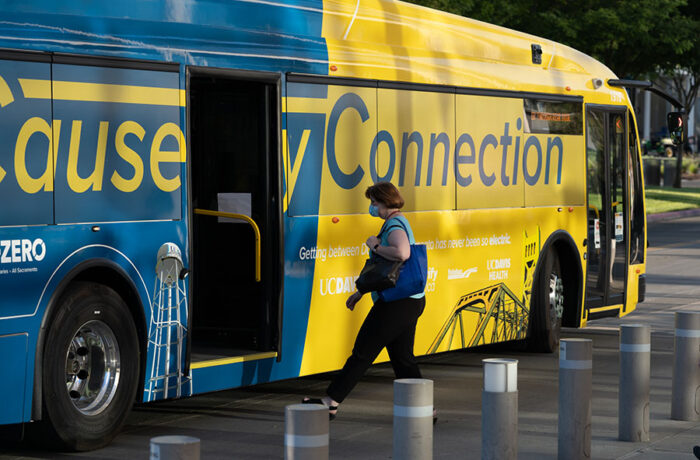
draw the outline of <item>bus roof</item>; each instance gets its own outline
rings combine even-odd
[[[592,58],[569,47],[527,34],[415,5],[392,0],[243,0],[231,1],[209,0],[122,0],[118,2],[56,2],[52,0],[10,0],[3,5],[3,18],[0,22],[0,48],[21,49],[175,62],[190,65],[305,73],[384,80],[577,95],[596,91],[592,82],[595,77],[604,81],[615,76],[608,68]],[[532,63],[532,44],[542,46],[542,64]],[[619,92],[623,90],[603,87],[598,92]]]
[[[328,45],[330,65],[336,65],[338,69],[335,73],[343,75],[438,84],[501,89],[552,92],[567,94],[593,90],[592,78],[604,80],[616,77],[607,67],[589,56],[556,42],[490,24],[403,2],[387,0],[364,0],[360,3],[353,0],[331,0],[325,2],[323,33]],[[541,64],[533,64],[532,45],[541,45]]]

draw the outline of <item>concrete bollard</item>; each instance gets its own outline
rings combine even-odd
[[[394,383],[393,451],[393,458],[397,460],[431,460],[433,456],[433,381],[426,379],[396,379]]]
[[[285,460],[329,460],[329,415],[327,406],[317,404],[296,404],[285,406]]]
[[[592,341],[588,339],[563,339],[560,343],[559,372],[559,402],[558,425],[558,458],[565,460],[589,459],[591,455],[591,424],[592,410],[591,406],[592,392]]]
[[[484,370],[484,388],[482,392],[482,428],[481,459],[486,460],[517,460],[518,410],[517,369],[517,359],[482,359]]]
[[[675,312],[675,319],[674,360],[673,365],[671,418],[675,420],[697,421],[700,413],[700,312]]]
[[[642,442],[649,441],[650,358],[651,351],[650,336],[650,329],[648,325],[635,324],[621,325],[620,334],[620,363],[619,396],[618,431],[619,439],[623,441]]]
[[[150,460],[200,460],[200,439],[187,436],[171,435],[173,436],[162,436],[151,438],[150,443]]]

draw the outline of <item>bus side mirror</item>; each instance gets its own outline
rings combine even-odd
[[[667,124],[671,139],[675,145],[682,144],[685,140],[685,132],[684,127],[685,121],[683,112],[670,112],[667,116]]]

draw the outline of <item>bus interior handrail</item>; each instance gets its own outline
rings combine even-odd
[[[221,217],[242,220],[248,223],[253,229],[255,236],[255,278],[256,282],[260,282],[261,278],[261,239],[259,227],[252,218],[246,215],[242,214],[208,210],[197,208],[193,210],[194,214]]]

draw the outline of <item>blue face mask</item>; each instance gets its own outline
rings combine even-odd
[[[374,205],[370,204],[369,209],[369,214],[374,217],[379,217],[379,214],[378,207]]]

